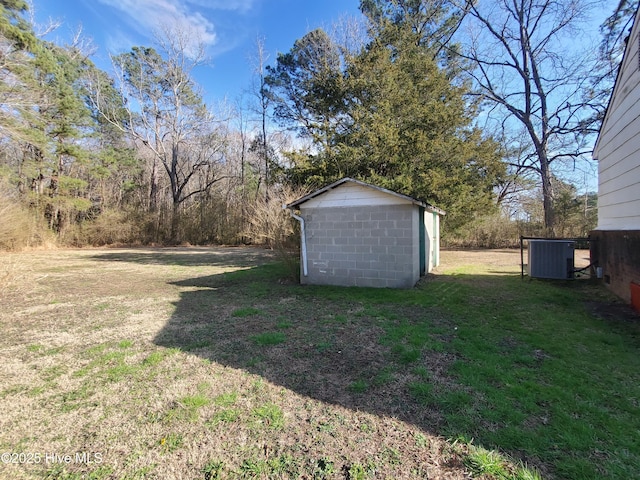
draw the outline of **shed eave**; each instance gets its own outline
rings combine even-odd
[[[349,177],[345,177],[333,183],[300,198],[286,205],[285,208],[292,209],[298,207],[306,202],[348,182],[356,184],[364,187],[373,189],[378,191],[404,200],[418,206],[423,207],[430,212],[445,216],[446,212],[433,206],[428,203],[416,199],[378,186],[372,185]]]

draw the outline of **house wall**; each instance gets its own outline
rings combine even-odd
[[[407,288],[413,287],[419,278],[419,250],[417,206],[405,201],[398,204],[360,205],[343,205],[350,202],[349,197],[334,207],[329,201],[331,192],[326,192],[319,203],[311,199],[300,206],[300,214],[305,220],[308,276],[301,275],[301,283],[353,286]],[[395,198],[382,194],[381,202],[388,201],[396,202]],[[379,198],[378,192],[374,192],[374,197]]]
[[[598,230],[640,230],[640,51],[640,10],[634,24],[609,106],[594,151],[594,157],[598,160],[599,174],[598,207]]]
[[[604,283],[615,293],[627,302],[633,301],[636,306],[640,300],[631,297],[632,284],[640,284],[640,60],[640,12],[639,8],[631,31],[609,105],[594,150],[594,158],[598,159],[599,175],[598,202],[598,225],[596,230],[591,232],[591,263],[602,269]],[[639,289],[634,288],[635,296]]]
[[[591,233],[591,261],[595,267],[602,267],[603,281],[613,292],[628,303],[631,302],[631,284],[640,285],[640,230],[618,230],[614,231],[596,230]]]

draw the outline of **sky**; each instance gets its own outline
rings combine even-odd
[[[128,52],[134,46],[154,46],[154,33],[167,24],[186,25],[194,38],[200,37],[207,47],[208,64],[194,72],[194,78],[204,89],[206,103],[237,100],[243,92],[250,88],[254,66],[257,37],[263,38],[268,64],[274,64],[278,52],[288,52],[296,40],[317,27],[329,28],[331,24],[346,16],[359,16],[359,0],[65,0],[32,0],[35,19],[38,24],[45,25],[49,18],[61,22],[60,26],[45,39],[62,43],[68,42],[79,27],[97,50],[92,59],[99,68],[110,72],[109,54]]]

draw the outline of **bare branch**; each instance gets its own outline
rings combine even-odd
[[[550,233],[554,232],[553,193],[551,164],[569,158],[578,158],[584,155],[587,135],[594,129],[585,124],[585,120],[593,109],[597,109],[594,103],[584,101],[593,65],[593,58],[587,48],[582,52],[570,52],[565,45],[577,35],[579,22],[583,20],[587,11],[594,3],[587,0],[496,0],[492,2],[460,2],[459,7],[468,6],[467,31],[460,39],[464,46],[462,57],[474,66],[468,74],[485,100],[496,106],[492,111],[504,128],[512,124],[522,126],[528,134],[531,154],[518,156],[512,167],[538,172],[541,180],[545,213],[545,223]]]

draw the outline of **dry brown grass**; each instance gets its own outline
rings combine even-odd
[[[47,229],[43,218],[39,216],[36,209],[31,209],[22,203],[24,199],[17,195],[14,188],[9,186],[5,179],[0,178],[0,251],[19,251],[29,248],[50,247],[55,246],[56,240],[52,232]]]
[[[490,267],[495,267],[503,273],[513,273],[513,271],[520,271],[520,266],[521,260],[519,248],[511,248],[509,249],[473,249],[443,250],[441,256],[441,264],[445,270],[450,271],[462,266],[477,265],[481,268]],[[580,268],[588,266],[590,262],[589,254],[589,250],[575,250],[574,259],[574,264],[576,268]],[[525,266],[527,261],[527,252],[526,245],[523,253]]]
[[[0,409],[0,451],[42,455],[40,463],[0,465],[1,478],[84,478],[160,478],[165,479],[204,478],[220,464],[226,478],[238,478],[263,469],[255,478],[278,478],[357,478],[357,471],[368,472],[368,478],[412,478],[469,479],[459,451],[437,434],[438,413],[409,400],[402,388],[410,378],[382,381],[372,394],[359,392],[353,385],[362,375],[383,372],[387,353],[378,341],[382,331],[363,328],[376,314],[357,302],[343,312],[327,310],[330,301],[316,302],[282,286],[275,298],[260,280],[242,282],[229,274],[274,259],[270,251],[244,248],[177,248],[41,251],[0,256],[0,264],[20,264],[21,274],[12,278],[0,311]],[[281,330],[288,340],[286,344],[262,347],[251,340],[256,333]],[[430,360],[436,380],[445,382],[447,357],[437,354]],[[76,452],[100,453],[100,463],[74,462]],[[54,455],[72,455],[70,464],[56,463]]]
[[[27,209],[23,207],[13,199],[0,194],[0,250],[17,250],[28,246],[32,243],[35,229],[33,217]],[[0,189],[4,186],[0,183]]]

